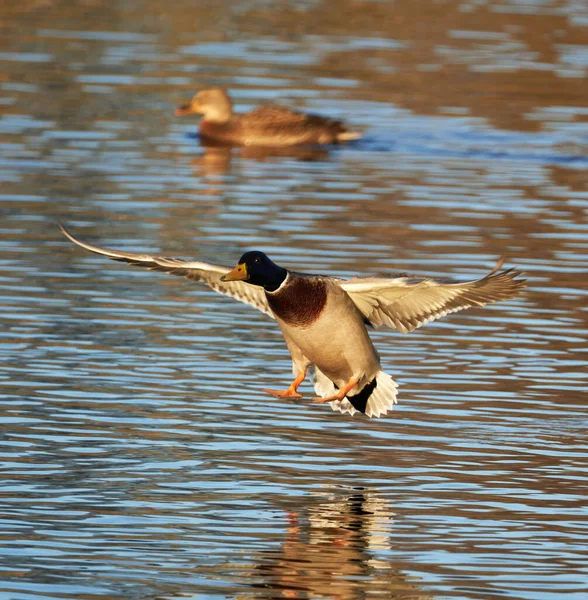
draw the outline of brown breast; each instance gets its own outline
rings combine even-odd
[[[222,144],[240,144],[240,132],[235,126],[233,118],[227,123],[220,123],[210,122],[205,119],[201,119],[199,126],[199,132],[202,137],[208,140],[219,142]]]
[[[311,325],[320,315],[327,301],[327,285],[325,280],[320,278],[297,275],[292,275],[283,287],[275,293],[266,293],[269,306],[276,316],[289,325],[304,327]]]

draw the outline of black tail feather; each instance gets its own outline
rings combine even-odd
[[[352,396],[348,395],[346,396],[348,400],[356,410],[365,414],[368,401],[373,392],[377,386],[377,380],[374,376],[374,379],[369,383],[357,394]]]

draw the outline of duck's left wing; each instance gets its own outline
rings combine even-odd
[[[60,225],[61,232],[71,241],[77,245],[91,252],[105,256],[113,260],[124,262],[151,270],[163,272],[203,283],[215,291],[252,306],[272,317],[274,316],[268,305],[263,288],[248,284],[243,281],[237,281],[223,282],[220,278],[231,270],[231,268],[193,261],[187,261],[177,258],[164,257],[118,251],[97,247],[78,240]]]
[[[476,306],[481,306],[517,296],[525,286],[525,280],[518,278],[520,272],[513,269],[500,271],[503,261],[502,257],[495,268],[486,276],[480,279],[462,283],[437,281],[433,279],[408,277],[404,276],[389,278],[357,278],[340,282],[341,287],[346,291],[365,318],[376,327],[384,326],[397,329],[405,334],[424,324],[450,313]]]

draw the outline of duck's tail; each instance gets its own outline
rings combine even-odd
[[[362,137],[363,133],[356,131],[349,131],[345,130],[337,134],[337,141],[339,142],[350,141],[358,139]]]
[[[359,393],[353,396],[349,395],[341,402],[335,401],[330,403],[332,410],[350,414],[352,416],[358,411],[365,413],[369,418],[380,417],[393,409],[393,405],[397,402],[397,386],[392,377],[380,370],[370,383],[365,385]],[[321,397],[327,397],[337,393],[337,389],[331,380],[326,377],[319,369],[315,368],[313,381],[316,394]]]

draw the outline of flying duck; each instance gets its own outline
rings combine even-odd
[[[515,269],[501,270],[503,259],[484,278],[461,283],[400,275],[389,277],[358,277],[347,280],[326,276],[295,272],[276,265],[262,251],[245,252],[234,269],[208,263],[110,250],[91,245],[78,240],[60,226],[64,235],[80,247],[115,260],[201,282],[218,292],[250,305],[277,320],[292,358],[294,379],[285,390],[263,390],[279,398],[301,398],[298,388],[312,367],[316,403],[329,403],[333,410],[352,415],[358,410],[370,417],[385,415],[396,402],[396,382],[381,369],[379,356],[369,336],[367,327],[390,327],[406,333],[447,314],[471,307],[479,306],[516,297],[525,286],[525,281]]]
[[[329,144],[358,139],[362,134],[347,129],[342,121],[318,115],[301,113],[279,105],[260,106],[244,114],[234,115],[231,100],[225,90],[218,87],[199,91],[189,104],[178,107],[175,111],[176,116],[195,114],[203,114],[198,127],[200,134],[205,140],[228,145],[279,147],[303,144]]]

